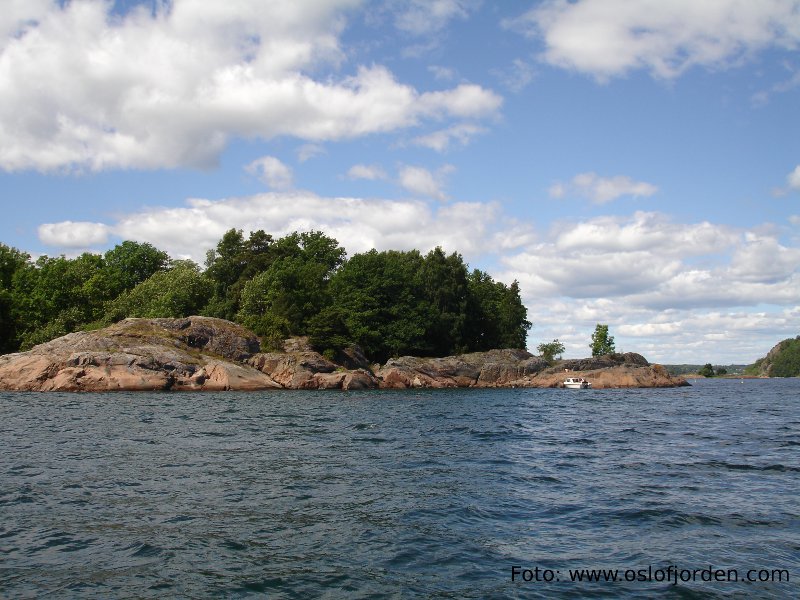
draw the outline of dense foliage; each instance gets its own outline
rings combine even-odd
[[[73,331],[104,326],[127,317],[178,317],[199,314],[235,320],[254,330],[269,346],[291,335],[308,335],[319,350],[332,352],[351,344],[359,344],[371,359],[381,361],[402,354],[436,356],[495,348],[525,348],[529,324],[517,281],[507,286],[479,270],[470,270],[458,253],[448,255],[439,247],[425,255],[417,251],[371,251],[348,258],[336,240],[318,232],[294,233],[278,239],[258,230],[246,238],[240,230],[231,229],[208,251],[204,270],[191,261],[173,259],[150,244],[125,241],[102,255],[86,253],[72,259],[43,256],[34,261],[28,255],[0,243],[0,353],[23,349]]]

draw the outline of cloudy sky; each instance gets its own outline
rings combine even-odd
[[[228,228],[263,229],[275,235],[318,228],[337,238],[350,254],[374,248],[427,250],[439,245],[504,281],[519,280],[532,323],[529,348],[559,337],[570,357],[585,356],[595,323],[608,323],[620,350],[637,351],[660,362],[752,362],[782,339],[800,334],[800,0],[573,0],[495,2],[476,0],[116,0],[4,0],[0,23],[0,241],[38,256],[102,251],[125,239],[150,242],[174,256],[200,261]]]

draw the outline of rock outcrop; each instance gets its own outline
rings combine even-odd
[[[541,358],[522,350],[495,350],[442,358],[403,357],[390,360],[382,367],[371,368],[366,358],[357,347],[342,351],[330,360],[315,352],[304,338],[288,339],[283,352],[261,352],[258,338],[249,330],[228,321],[206,317],[190,317],[181,319],[127,319],[101,330],[73,333],[35,347],[27,352],[0,356],[0,390],[31,391],[200,390],[329,389],[356,390],[382,388],[513,387],[560,387],[568,369],[570,376],[585,376],[596,387],[670,387],[687,384],[682,379],[670,377],[663,367],[651,365],[640,355],[631,353],[588,359],[564,361],[552,368]]]
[[[253,390],[282,387],[265,374],[242,362],[260,349],[258,339],[252,332],[231,322],[203,317],[191,317],[183,319],[127,319],[101,330],[73,333],[40,345],[27,352],[0,356],[0,389],[36,391],[192,390]]]
[[[381,387],[394,388],[423,387],[441,388],[448,387],[491,387],[506,386],[523,378],[534,375],[545,368],[547,364],[542,358],[536,357],[523,350],[492,350],[449,357],[426,359],[414,357],[404,357],[389,360],[376,374],[381,381]]]

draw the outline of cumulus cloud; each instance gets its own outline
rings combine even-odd
[[[478,85],[464,83],[450,89],[422,92],[397,81],[389,70],[379,65],[358,68],[351,74],[336,77],[325,72],[324,67],[338,67],[345,58],[338,41],[348,9],[358,4],[356,0],[283,0],[267,3],[249,0],[226,3],[175,0],[169,3],[141,6],[120,17],[110,15],[110,2],[32,3],[30,10],[16,1],[0,23],[0,84],[0,168],[51,170],[78,169],[212,167],[231,138],[292,136],[316,143],[398,130],[431,119],[481,118],[497,111],[503,101],[497,94]]]
[[[567,223],[554,227],[548,238],[502,258],[506,279],[517,278],[529,302],[544,298],[569,299],[571,319],[582,322],[586,328],[595,320],[604,322],[616,318],[616,323],[639,327],[624,330],[632,337],[636,331],[650,335],[670,329],[653,318],[664,311],[677,310],[681,315],[714,307],[754,307],[764,304],[791,306],[798,301],[797,290],[800,285],[800,249],[782,245],[775,236],[745,232],[705,222],[690,224],[673,223],[666,216],[653,213],[638,212],[628,217],[601,217],[577,223]]]
[[[533,80],[536,74],[534,67],[529,61],[519,58],[515,58],[506,68],[493,71],[493,73],[505,87],[516,93],[520,92],[528,86]]]
[[[701,2],[693,0],[650,0],[635,2],[624,0],[548,0],[517,18],[505,22],[507,27],[520,31],[530,37],[541,37],[546,45],[541,59],[549,64],[589,74],[602,81],[638,69],[648,70],[655,77],[669,79],[678,76],[693,66],[716,68],[729,67],[759,51],[771,47],[793,50],[800,44],[800,0],[720,0]]]
[[[421,200],[368,200],[356,198],[325,198],[306,192],[274,192],[253,196],[220,200],[189,199],[183,207],[149,209],[122,216],[117,222],[106,225],[92,224],[119,238],[151,243],[176,257],[189,258],[202,263],[207,249],[212,248],[227,230],[234,228],[250,231],[261,229],[278,236],[294,231],[321,230],[334,237],[351,253],[366,251],[370,249],[419,249],[424,251],[440,246],[451,251],[458,251],[467,257],[477,257],[496,248],[496,242],[508,230],[514,231],[513,239],[521,243],[527,239],[521,226],[504,216],[497,205],[478,203],[454,203],[437,207]],[[86,242],[85,223],[62,222],[42,225],[40,231],[57,232],[61,240],[79,239]]]
[[[347,175],[348,179],[357,180],[361,179],[368,180],[383,180],[387,178],[387,176],[383,168],[377,165],[370,165],[358,164],[353,166],[348,170]]]
[[[428,35],[440,31],[452,20],[456,18],[466,18],[471,10],[477,3],[473,0],[409,0],[400,4],[396,14],[395,23],[398,29],[414,35]]]
[[[444,202],[448,197],[443,189],[445,182],[447,176],[456,169],[451,165],[446,165],[434,172],[419,166],[405,166],[401,167],[398,177],[398,183],[405,189],[415,195],[436,199]]]
[[[800,164],[787,176],[787,183],[789,187],[794,190],[800,190]]]
[[[434,77],[435,79],[443,81],[450,81],[456,79],[456,73],[454,69],[449,67],[445,67],[440,65],[430,65],[427,69]]]
[[[609,178],[603,178],[592,172],[577,174],[569,183],[556,182],[549,190],[550,197],[562,198],[572,194],[584,197],[597,204],[605,204],[623,196],[648,197],[656,193],[659,189],[651,183],[636,181],[626,176],[617,176]]]
[[[93,222],[81,222],[66,221],[58,223],[43,224],[38,227],[38,236],[41,242],[50,246],[66,248],[87,248],[104,244],[108,241],[109,229],[105,224]]]
[[[298,160],[302,163],[307,161],[326,152],[324,146],[318,144],[308,143],[300,146],[297,151]]]
[[[426,135],[417,137],[412,140],[413,144],[429,148],[439,152],[444,152],[448,150],[453,143],[463,146],[467,145],[473,136],[486,132],[485,128],[469,123],[460,123],[448,128],[436,131]]]
[[[558,337],[567,347],[567,356],[585,356],[593,327],[598,322],[610,324],[619,349],[641,352],[651,360],[704,363],[710,361],[749,362],[763,355],[777,340],[796,335],[796,316],[800,310],[797,291],[800,287],[800,248],[782,243],[770,227],[758,232],[707,223],[675,223],[663,214],[639,212],[629,216],[606,216],[553,226],[547,237],[533,241],[520,250],[503,253],[500,259],[503,269],[497,276],[503,281],[518,280],[535,326],[529,346]]]
[[[800,249],[784,245],[773,235],[737,231],[732,228],[708,223],[678,224],[657,213],[638,212],[626,217],[600,217],[577,223],[565,223],[554,227],[549,238],[502,259],[510,276],[519,279],[526,293],[534,297],[552,297],[624,299],[638,306],[654,310],[719,306],[756,306],[762,303],[785,305],[797,302],[800,282]]]
[[[245,170],[249,173],[254,175],[271,188],[278,190],[283,190],[291,188],[293,184],[293,177],[292,170],[278,159],[271,156],[264,156],[253,161],[246,166]]]

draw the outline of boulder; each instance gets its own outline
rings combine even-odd
[[[266,389],[281,387],[263,373],[247,365],[235,362],[259,350],[258,339],[248,330],[227,321],[205,317],[190,317],[186,319],[127,319],[101,330],[73,333],[40,345],[26,352],[0,356],[0,389],[27,391],[193,390]]]

